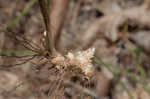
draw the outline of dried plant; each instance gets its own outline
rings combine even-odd
[[[69,53],[65,56],[61,56],[63,55],[59,54],[54,58],[52,59],[52,63],[55,64],[58,69],[67,68],[72,66],[73,68],[77,68],[81,69],[82,72],[88,77],[90,77],[92,75],[93,71],[93,66],[91,62],[93,61],[91,60],[94,56],[95,48],[91,48],[85,51],[80,51],[74,54],[75,53],[67,52]]]
[[[41,11],[43,16],[46,29],[46,33],[45,31],[44,33],[46,44],[45,44],[47,49],[45,50],[50,51],[50,53],[54,58],[51,59],[52,62],[55,66],[56,64],[57,69],[59,69],[59,70],[63,68],[65,69],[72,66],[73,68],[77,68],[81,69],[82,72],[87,76],[91,76],[93,71],[92,61],[91,59],[93,58],[95,50],[95,48],[91,48],[85,51],[80,51],[74,54],[75,53],[68,52],[68,54],[64,56],[56,51],[54,44],[54,43],[56,39],[52,37],[57,35],[57,30],[58,32],[60,28],[62,23],[63,23],[62,18],[63,18],[65,14],[62,13],[64,13],[69,1],[67,0],[65,0],[65,2],[60,1],[62,0],[55,0],[57,1],[52,0],[50,4],[51,4],[50,11],[53,11],[51,12],[50,13],[50,17],[48,11],[49,6],[48,8],[47,4],[48,6],[48,1],[44,0],[39,0]],[[54,30],[53,32],[53,27],[50,25],[54,23]],[[64,15],[61,17],[59,17],[61,13],[62,14]],[[62,6],[57,6],[59,5],[64,5]],[[55,19],[56,23],[54,21]],[[56,31],[55,29],[56,27]],[[59,19],[56,19],[57,18]]]
[[[50,74],[51,70],[49,70],[49,67],[52,66],[56,69],[57,69],[59,73],[55,73],[56,75],[58,74],[59,76],[56,77],[59,79],[55,79],[58,81],[54,81],[54,83],[59,82],[57,83],[61,83],[61,84],[54,86],[52,84],[48,87],[53,87],[56,89],[60,86],[63,87],[65,87],[66,79],[65,78],[68,73],[68,69],[71,76],[72,75],[76,76],[81,73],[81,75],[84,75],[84,77],[88,78],[92,77],[94,71],[94,67],[92,63],[92,58],[94,57],[95,49],[96,48],[90,48],[84,51],[74,52],[76,53],[69,52],[65,55],[62,55],[64,54],[58,52],[55,47],[56,47],[56,40],[58,40],[60,35],[60,31],[64,20],[65,14],[65,10],[67,9],[69,2],[69,0],[63,0],[65,1],[59,0],[52,0],[50,4],[50,13],[49,11],[48,0],[39,0],[39,2],[45,26],[45,31],[43,34],[45,38],[44,37],[45,44],[44,48],[46,51],[46,56],[47,54],[48,51],[48,58],[47,55],[45,58],[45,54],[42,49],[40,49],[39,45],[36,44],[23,37],[19,37],[16,33],[13,33],[13,35],[11,30],[7,30],[8,36],[13,37],[16,41],[21,42],[22,45],[26,48],[34,52],[34,55],[28,56],[17,56],[17,58],[19,58],[23,60],[24,61],[19,63],[12,65],[13,64],[5,66],[6,68],[14,66],[21,65],[28,62],[36,57],[40,57],[44,56],[44,59],[47,59],[45,64],[45,62],[44,61],[44,65],[42,64],[40,64],[40,68],[38,72],[42,72],[41,74],[47,73]],[[38,84],[37,79],[41,79],[40,86],[40,87],[44,84],[41,82],[48,82],[49,85],[50,83],[49,79],[50,81],[49,75],[45,77],[41,76],[37,71],[33,71],[36,72],[32,74],[28,73],[27,75],[33,76],[31,78],[37,82]],[[97,96],[95,95],[87,89],[84,89],[82,90],[89,94],[92,93],[91,96]],[[65,72],[64,74],[60,75],[59,74],[61,71]],[[79,89],[83,89],[79,86],[75,86]],[[44,66],[46,64],[50,65],[49,66],[45,67]],[[78,70],[80,71],[76,73],[76,70]],[[46,71],[43,71],[45,68],[46,67]],[[4,55],[6,57],[10,55]],[[34,81],[31,81],[33,85]],[[54,91],[55,93],[58,94],[56,93],[58,92]],[[53,21],[57,21],[56,23]],[[30,78],[29,76],[29,80],[31,80]],[[74,83],[70,83],[71,85]],[[39,66],[35,67],[38,68],[38,67]],[[54,72],[56,71],[51,71]]]

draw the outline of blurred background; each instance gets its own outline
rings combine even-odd
[[[62,27],[59,31],[61,34],[59,40],[56,40],[56,44],[57,50],[63,54],[70,52],[74,52],[94,47],[96,50],[93,60],[93,65],[95,69],[93,77],[89,79],[84,79],[83,75],[78,75],[75,73],[70,72],[66,73],[64,77],[60,77],[62,74],[55,69],[51,69],[52,65],[49,61],[37,52],[43,52],[43,33],[45,29],[43,19],[41,14],[38,0],[0,0],[0,99],[150,99],[150,49],[150,0],[69,0],[68,8],[63,12],[66,13]]]

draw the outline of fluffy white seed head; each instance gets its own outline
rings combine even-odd
[[[93,71],[93,66],[91,62],[93,61],[91,60],[94,56],[95,50],[95,48],[89,48],[88,50],[84,51],[80,51],[74,54],[75,53],[67,52],[69,53],[65,56],[67,57],[65,57],[61,55],[60,54],[56,56],[56,57],[52,59],[52,63],[56,65],[61,67],[62,66],[64,67],[75,66],[75,68],[80,68],[85,75],[90,76],[91,76],[91,75]]]

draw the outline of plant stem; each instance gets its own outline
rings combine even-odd
[[[50,30],[51,30],[51,25],[50,27],[51,23],[50,25],[49,11],[48,1],[46,0],[39,0],[39,3],[42,15],[44,20],[46,31],[46,35],[45,39],[46,43],[46,47],[45,45],[47,51],[51,54],[49,55],[53,55],[52,56],[56,54],[56,50],[54,45],[55,43],[53,37],[53,35]]]

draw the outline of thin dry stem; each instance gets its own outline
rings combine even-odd
[[[53,35],[51,31],[50,23],[49,12],[48,1],[46,0],[39,0],[40,8],[43,16],[46,29],[46,37],[45,35],[46,46],[45,46],[47,51],[50,52],[51,55],[55,55],[56,54],[56,50],[54,45],[55,43],[54,42]]]
[[[50,30],[53,35],[54,41],[56,41],[58,42],[55,42],[55,46],[56,48],[60,45],[58,44],[60,39],[61,33],[61,29],[65,19],[65,16],[67,12],[67,10],[69,3],[70,0],[50,0],[50,14],[49,12],[50,16],[50,24],[51,30]]]

